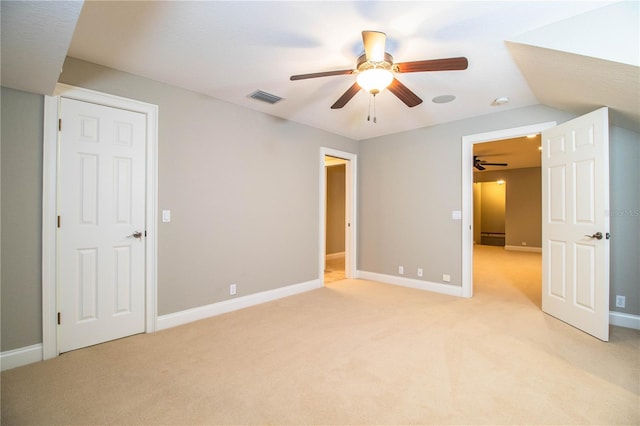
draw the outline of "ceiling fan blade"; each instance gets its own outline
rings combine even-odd
[[[344,70],[332,71],[314,73],[295,75],[291,76],[289,80],[295,81],[293,80],[298,80],[314,78],[331,76],[340,75],[347,75],[355,73],[354,72],[353,68],[348,70]]]
[[[365,51],[365,56],[368,61],[375,62],[380,62],[384,61],[385,46],[386,40],[386,34],[382,32],[374,31],[362,31],[363,43]]]
[[[464,57],[455,57],[457,58],[437,59],[398,63],[394,65],[399,73],[415,72],[438,71],[461,70],[467,69],[468,65],[468,60]]]
[[[390,91],[409,107],[413,107],[418,105],[424,101],[420,98],[403,84],[401,82],[394,78],[388,89]]]
[[[474,164],[474,167],[479,170],[481,171],[485,170],[485,167],[484,167],[479,164]]]
[[[355,83],[334,103],[331,107],[331,109],[339,109],[345,106],[347,102],[353,98],[360,90],[360,86],[356,83]]]
[[[479,163],[485,166],[508,166],[508,163],[491,163],[483,161]]]

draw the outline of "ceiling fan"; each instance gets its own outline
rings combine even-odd
[[[469,66],[466,57],[461,57],[394,63],[392,56],[385,51],[386,34],[378,31],[363,31],[362,34],[365,53],[357,59],[356,69],[350,69],[295,75],[291,76],[289,80],[298,80],[339,75],[357,74],[356,82],[332,105],[330,109],[338,109],[343,107],[362,89],[374,96],[386,88],[409,107],[415,107],[424,101],[394,77],[394,73],[401,73],[435,71],[465,70]]]
[[[508,163],[494,163],[488,162],[484,160],[479,160],[481,159],[477,157],[479,156],[474,156],[474,167],[479,170],[481,171],[487,169],[483,166],[508,166]]]

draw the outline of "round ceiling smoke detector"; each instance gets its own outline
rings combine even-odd
[[[493,106],[500,106],[509,103],[509,98],[507,97],[498,97],[490,104]]]
[[[433,103],[444,104],[442,103],[447,103],[451,102],[457,98],[453,95],[442,95],[440,96],[434,97],[432,100]]]

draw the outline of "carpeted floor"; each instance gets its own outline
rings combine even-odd
[[[361,280],[338,281],[317,290],[156,333],[136,336],[64,354],[56,359],[2,372],[2,424],[183,424],[640,424],[640,332],[612,326],[610,343],[604,343],[540,312],[540,255],[480,247],[475,251],[474,298],[464,299]]]

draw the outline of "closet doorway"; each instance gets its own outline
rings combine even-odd
[[[325,257],[324,280],[325,284],[345,279],[345,266],[346,216],[346,170],[347,160],[330,156],[325,156],[326,181],[325,236]]]
[[[319,266],[319,278],[325,284],[355,277],[356,273],[356,202],[357,198],[356,194],[357,158],[355,154],[339,151],[327,148],[320,148],[320,201]]]

